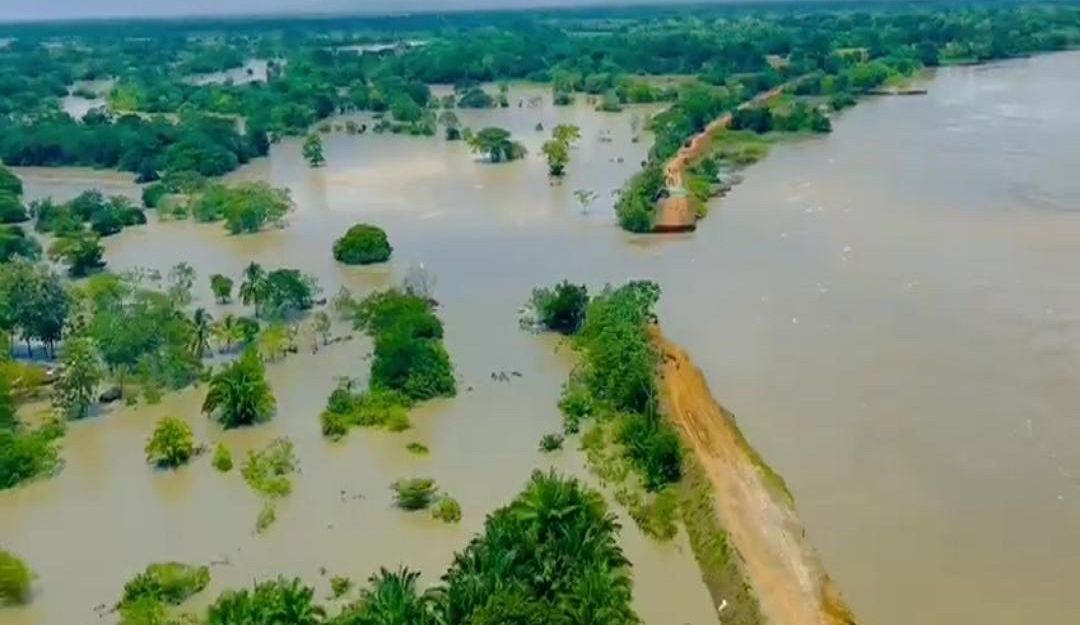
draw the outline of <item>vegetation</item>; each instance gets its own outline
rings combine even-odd
[[[97,398],[96,390],[103,377],[103,370],[96,343],[90,338],[70,338],[65,343],[61,360],[61,372],[55,384],[52,402],[59,416],[70,419],[81,419],[87,416],[90,408]]]
[[[209,567],[189,565],[177,562],[152,563],[141,573],[125,584],[122,598],[118,605],[122,612],[124,607],[147,600],[170,605],[177,605],[204,589],[210,582]]]
[[[224,473],[231,471],[234,465],[232,455],[228,448],[224,444],[219,442],[215,448],[211,461],[213,467],[220,472]]]
[[[436,503],[432,509],[432,517],[447,524],[451,524],[460,522],[462,515],[460,504],[454,499],[444,494]]]
[[[501,128],[489,127],[480,130],[467,138],[468,143],[473,152],[481,154],[491,163],[498,163],[511,161],[523,158],[526,154],[526,150],[522,144],[512,140],[510,132]]]
[[[221,184],[213,184],[207,187],[193,204],[191,210],[196,220],[207,222],[224,220],[226,229],[232,234],[251,233],[258,232],[268,225],[279,224],[284,216],[291,210],[293,204],[288,189],[274,188],[264,182],[249,182],[229,186]]]
[[[559,450],[562,448],[564,441],[564,436],[556,433],[547,433],[540,439],[539,450],[542,452],[548,453]]]
[[[213,274],[210,278],[210,286],[216,302],[220,304],[227,304],[231,302],[234,283],[232,279],[221,274]]]
[[[190,426],[183,420],[173,417],[165,417],[158,422],[145,449],[148,461],[153,463],[160,467],[176,467],[187,463],[196,452],[196,445]]]
[[[245,481],[253,490],[264,498],[263,505],[256,520],[255,530],[260,533],[267,529],[276,519],[276,500],[290,494],[292,489],[291,475],[297,471],[299,465],[294,453],[292,442],[285,438],[279,438],[272,441],[264,449],[257,451],[249,451],[247,458],[241,468],[241,473]]]
[[[326,161],[323,150],[323,144],[321,138],[318,134],[309,134],[304,141],[302,148],[302,153],[303,157],[309,164],[313,168],[322,166]]]
[[[410,453],[418,455],[426,455],[430,452],[426,445],[416,442],[411,442],[406,445],[406,448]]]
[[[317,282],[314,278],[294,269],[278,269],[267,272],[258,264],[253,262],[246,268],[238,293],[244,306],[254,305],[257,317],[271,319],[283,319],[313,308],[314,299],[319,290]]]
[[[353,427],[372,427],[383,428],[393,431],[402,431],[411,427],[407,413],[413,402],[408,396],[399,391],[377,388],[358,393],[352,391],[349,383],[343,383],[331,393],[327,406],[321,416],[322,431],[324,435],[335,440],[342,438]]]
[[[50,260],[67,265],[68,274],[75,278],[84,277],[102,269],[106,264],[103,259],[104,249],[100,242],[100,237],[95,234],[80,234],[58,239],[50,246],[48,253]]]
[[[589,300],[587,289],[584,285],[573,285],[566,280],[552,288],[539,288],[534,290],[529,303],[538,324],[545,329],[567,335],[571,335],[577,332],[584,321]]]
[[[437,486],[434,480],[429,478],[411,478],[396,481],[390,486],[395,494],[395,503],[400,509],[412,511],[426,509],[436,500]]]
[[[358,265],[384,262],[390,258],[392,248],[388,241],[386,234],[383,230],[375,226],[367,224],[358,224],[353,226],[340,238],[335,242],[333,250],[334,258],[340,262],[351,265]]]
[[[0,547],[0,607],[28,603],[31,598],[31,586],[33,578],[33,573],[23,560]]]
[[[203,412],[213,417],[226,428],[255,425],[269,420],[276,409],[276,402],[269,385],[265,378],[265,366],[257,351],[247,349],[239,359],[228,365],[221,371],[213,375],[210,381],[209,390],[202,407]]]
[[[252,590],[226,591],[208,608],[205,625],[277,625],[287,623],[291,625],[319,625],[325,622],[326,610],[314,604],[314,590],[302,584],[299,579],[287,580],[279,577],[275,580],[256,583]]]

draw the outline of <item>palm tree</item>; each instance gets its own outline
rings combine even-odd
[[[213,317],[202,308],[198,308],[194,313],[191,320],[192,326],[192,334],[189,345],[189,351],[194,355],[199,358],[211,351],[210,342],[210,338],[212,331]]]
[[[245,306],[252,305],[258,306],[262,298],[262,293],[265,282],[266,276],[265,270],[257,263],[251,262],[244,271],[244,277],[239,289],[239,294],[242,302]]]
[[[212,326],[212,332],[217,343],[220,352],[225,352],[231,350],[240,339],[239,328],[236,317],[232,314],[228,314]]]
[[[362,591],[360,599],[352,609],[355,613],[348,615],[355,618],[345,621],[377,625],[428,625],[436,623],[435,614],[436,603],[432,591],[418,592],[419,573],[403,567],[394,572],[383,568],[369,579],[370,588]]]
[[[265,367],[261,358],[256,351],[249,349],[237,360],[212,377],[207,395],[202,407],[202,412],[215,418],[226,428],[231,428],[259,423],[269,420],[276,409],[276,402],[271,389],[265,378]]]

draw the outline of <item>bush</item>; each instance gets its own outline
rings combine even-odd
[[[14,196],[21,196],[23,193],[23,184],[20,178],[14,174],[11,170],[0,164],[0,193],[7,193]]]
[[[195,442],[190,426],[183,420],[173,417],[165,417],[159,421],[145,449],[147,461],[155,464],[160,467],[176,467],[187,463],[196,450]]]
[[[123,596],[118,607],[122,607],[143,600],[154,600],[166,604],[177,605],[204,589],[210,582],[209,567],[189,565],[177,562],[153,563],[125,585]]]
[[[353,581],[347,577],[334,575],[330,578],[331,591],[331,597],[335,599],[339,599],[349,592],[349,591],[353,586]]]
[[[432,517],[445,523],[456,523],[461,520],[462,514],[460,505],[456,500],[451,497],[443,495],[436,504],[432,510]]]
[[[229,472],[234,467],[231,453],[224,444],[219,442],[216,447],[212,459],[212,464],[215,469],[221,472]]]
[[[50,425],[34,430],[26,430],[22,428],[0,428],[0,490],[10,488],[30,479],[51,473],[59,467],[60,461],[56,446],[56,441],[62,433],[62,425]]]
[[[406,449],[411,453],[418,455],[425,455],[429,453],[429,449],[426,445],[416,442],[411,442],[406,445]]]
[[[562,435],[553,433],[547,433],[540,439],[539,450],[546,453],[555,451],[561,449],[564,442],[564,438]]]
[[[19,223],[28,220],[29,216],[19,197],[10,193],[0,190],[0,223],[5,224]]]
[[[429,478],[413,478],[399,480],[393,483],[391,487],[395,494],[395,504],[402,509],[412,511],[428,508],[435,499],[437,488],[435,481]]]
[[[412,402],[408,396],[396,391],[378,388],[359,393],[352,392],[347,385],[341,385],[331,393],[327,407],[321,415],[322,431],[325,436],[337,440],[344,436],[351,427],[372,427],[385,428],[391,431],[401,431],[409,428],[408,410]]]
[[[346,234],[335,242],[333,250],[334,258],[340,262],[351,265],[359,265],[385,262],[391,256],[392,248],[384,231],[376,226],[365,224],[358,224],[351,227]]]
[[[298,462],[295,456],[292,443],[286,438],[280,438],[273,441],[260,451],[249,451],[247,458],[240,471],[248,485],[258,493],[271,497],[279,497],[287,495],[291,492],[291,475],[298,469]]]
[[[530,302],[537,316],[537,321],[546,329],[568,335],[577,332],[584,320],[586,310],[589,300],[587,288],[583,285],[574,285],[565,280],[553,288],[534,289]]]
[[[30,568],[18,557],[0,548],[0,606],[24,604],[29,602],[31,598],[31,586],[33,574]]]

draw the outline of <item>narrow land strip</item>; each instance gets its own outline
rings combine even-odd
[[[855,623],[853,615],[840,596],[807,538],[784,483],[761,459],[742,436],[732,415],[714,400],[703,375],[683,350],[666,339],[654,327],[653,338],[661,357],[661,393],[666,413],[712,484],[714,509],[734,548],[767,622],[777,625],[851,625]],[[720,620],[724,622],[723,599],[714,595],[720,610]]]

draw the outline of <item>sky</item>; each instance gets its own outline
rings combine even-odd
[[[422,10],[446,10],[476,8],[520,8],[534,6],[570,6],[586,4],[630,4],[626,0],[493,0],[0,0],[0,22],[39,20],[127,17],[160,17],[198,15],[265,14],[289,12],[317,13],[330,12],[383,13]],[[651,0],[655,4],[665,3],[665,0]]]

